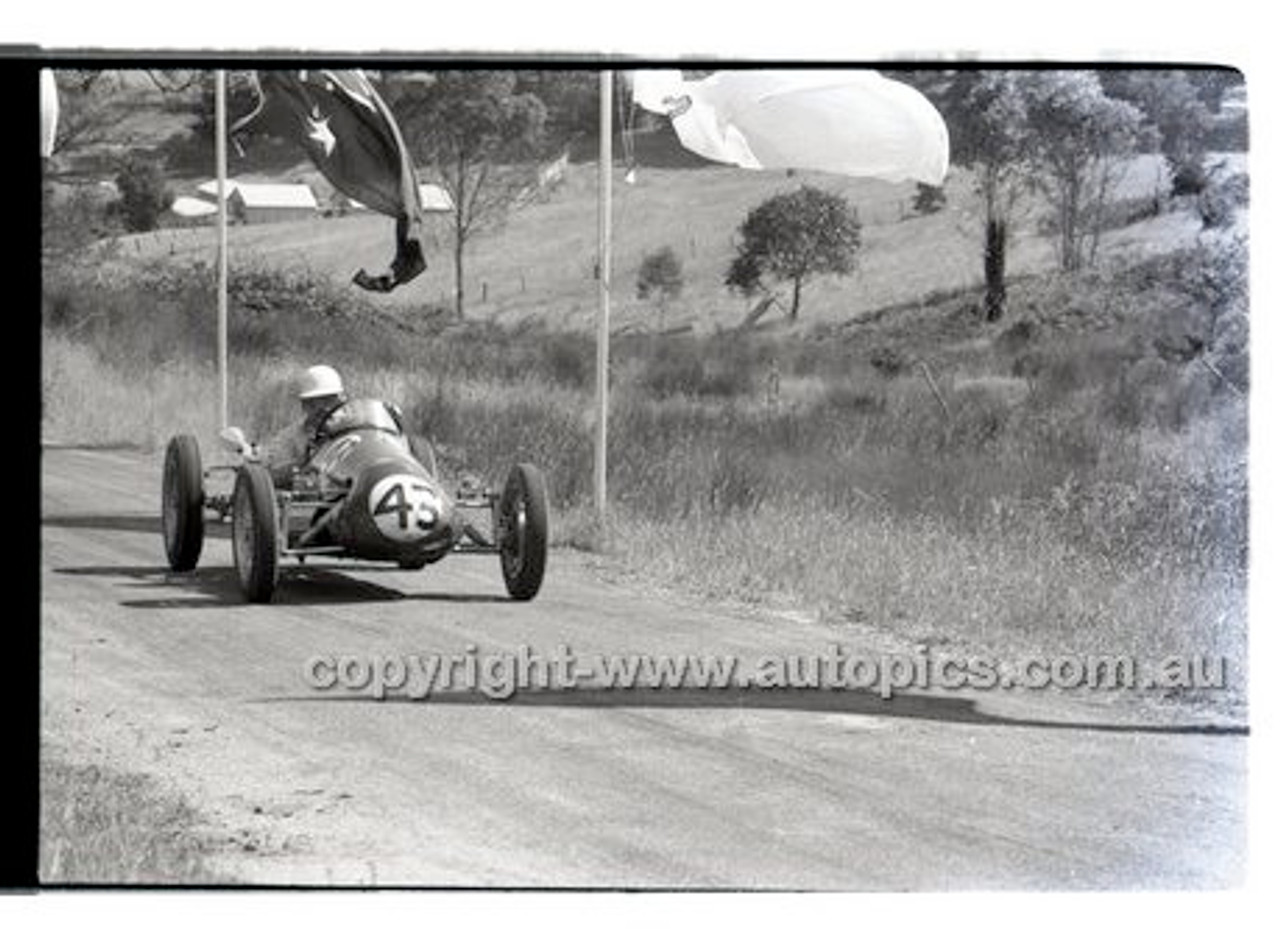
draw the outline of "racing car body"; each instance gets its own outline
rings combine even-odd
[[[196,439],[188,434],[174,437],[167,447],[163,478],[162,519],[167,556],[174,571],[193,570],[200,556],[207,512],[232,523],[232,545],[239,583],[248,600],[265,603],[274,596],[282,560],[324,556],[393,562],[406,569],[420,568],[452,552],[498,554],[508,593],[517,600],[533,599],[540,587],[545,567],[548,527],[545,481],[536,466],[516,464],[500,493],[468,480],[451,492],[441,480],[429,444],[418,457],[393,408],[378,400],[356,399],[337,407],[320,427],[315,450],[307,461],[278,486],[238,428],[227,429],[221,438],[241,457],[240,463],[203,468]],[[231,490],[219,492],[212,485],[232,475]]]

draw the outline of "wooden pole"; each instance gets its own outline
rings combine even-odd
[[[219,430],[228,427],[228,398],[229,394],[227,362],[228,348],[227,305],[228,301],[227,228],[226,170],[227,164],[226,139],[226,72],[219,68],[215,73],[216,142],[215,146],[217,179],[218,219],[217,346],[220,395],[219,416]]]
[[[600,129],[598,191],[598,286],[599,304],[597,320],[596,385],[596,421],[594,457],[594,493],[597,518],[602,532],[606,529],[607,503],[607,424],[608,402],[610,286],[611,243],[610,238],[611,215],[612,119],[613,78],[612,71],[604,70],[600,76]]]

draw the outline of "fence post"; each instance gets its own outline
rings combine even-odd
[[[927,364],[924,360],[920,360],[918,364],[935,399],[941,408],[948,423],[951,418],[950,411],[937,385]]]

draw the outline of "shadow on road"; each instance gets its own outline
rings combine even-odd
[[[41,521],[42,525],[59,528],[102,530],[133,532],[154,535],[158,540],[162,538],[161,520],[159,516],[116,514],[76,514],[55,516],[43,515]],[[223,539],[230,539],[230,525],[216,520],[205,521],[205,532],[207,537]]]
[[[1248,725],[1111,723],[1002,716],[981,711],[973,698],[897,692],[888,700],[873,691],[857,689],[776,688],[768,689],[732,687],[712,689],[631,689],[576,688],[523,691],[501,701],[470,690],[435,693],[419,701],[394,692],[381,699],[365,694],[315,694],[304,696],[265,698],[257,702],[344,702],[434,705],[536,708],[721,710],[734,709],[790,711],[913,719],[969,725],[1134,734],[1244,736],[1250,734]]]
[[[190,572],[174,572],[157,563],[144,566],[94,566],[59,568],[53,573],[67,576],[117,578],[123,582],[117,586],[132,590],[152,590],[168,592],[170,596],[140,599],[130,598],[119,601],[122,606],[138,609],[192,609],[246,606],[233,565],[199,567]],[[271,606],[345,604],[368,602],[413,601],[474,603],[512,603],[509,597],[496,594],[465,594],[449,592],[406,592],[348,575],[346,567],[341,571],[320,567],[285,566]]]

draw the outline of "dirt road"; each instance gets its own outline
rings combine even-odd
[[[696,887],[890,889],[1221,887],[1244,879],[1246,738],[1240,729],[1206,727],[1194,718],[1147,714],[1127,704],[1048,694],[908,694],[887,701],[863,692],[738,690],[690,692],[560,690],[495,702],[479,694],[438,695],[430,700],[353,698],[315,690],[303,677],[307,660],[323,655],[413,655],[569,647],[577,654],[815,654],[835,642],[860,648],[855,631],[694,603],[602,580],[583,555],[555,550],[544,591],[529,605],[507,601],[494,559],[456,557],[418,573],[357,566],[309,567],[305,577],[286,580],[272,606],[245,606],[235,584],[226,532],[215,526],[196,573],[167,574],[158,522],[159,462],[128,452],[45,448],[42,453],[42,736],[71,758],[152,774],[202,812],[218,868],[251,882],[533,887]]]

